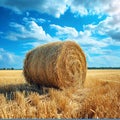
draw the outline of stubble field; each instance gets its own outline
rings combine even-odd
[[[1,90],[2,87],[2,92],[0,91],[0,118],[120,118],[120,113],[119,115],[120,107],[120,70],[88,70],[87,73],[86,81],[84,83],[84,87],[80,88],[76,87],[77,88],[70,88],[60,91],[62,90],[52,88],[48,88],[44,87],[42,92],[44,93],[40,95],[36,92],[29,92],[26,96],[25,91],[27,91],[27,88],[23,87],[26,83],[22,73],[22,70],[1,70],[0,73],[0,90]],[[14,87],[16,91],[14,91],[12,95],[15,96],[11,99],[6,97],[13,89],[10,89],[9,91],[9,87]],[[21,92],[17,89],[15,87],[17,87],[20,85],[21,88],[25,89],[25,90]]]

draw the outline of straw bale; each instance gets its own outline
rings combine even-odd
[[[78,44],[72,41],[64,41],[66,42],[59,41],[61,42],[56,42],[50,43],[40,46],[37,47],[27,53],[24,63],[24,68],[23,72],[27,82],[31,84],[36,84],[40,85],[45,86],[55,87],[63,89],[63,88],[67,88],[67,87],[79,85],[79,86],[83,85],[86,75],[87,67],[85,55],[84,53]]]

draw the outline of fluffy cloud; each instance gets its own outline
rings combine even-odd
[[[104,36],[105,37],[106,35],[107,40],[109,38],[110,39],[111,38],[113,40],[120,41],[120,16],[114,16],[114,18],[112,17],[108,17],[100,22],[96,25],[91,24],[87,25],[84,26],[84,30],[88,30],[92,32],[92,34],[95,34],[99,36]]]
[[[89,54],[88,61],[88,66],[91,67],[104,67],[102,66],[107,67],[119,67],[120,66],[120,62],[118,61],[120,61],[120,57],[113,55],[106,55],[94,56],[90,56]]]
[[[120,6],[119,8],[120,4],[120,1],[118,0],[113,0],[115,1],[111,0],[106,2],[110,3],[109,4],[109,5],[105,11],[111,16],[118,15],[120,15]]]
[[[48,40],[48,42],[51,38],[49,34],[45,33],[45,32],[42,27],[43,26],[39,26],[36,22],[32,21],[30,21],[29,24],[29,31],[30,29],[29,36],[30,36],[36,39],[41,40]],[[27,37],[28,37],[28,36],[27,35]]]
[[[50,25],[53,30],[53,27],[56,31],[56,37],[57,37],[62,40],[69,39],[71,39],[84,46],[88,46],[86,47],[90,46],[94,47],[95,46],[101,47],[105,47],[109,45],[104,41],[99,41],[98,38],[93,37],[92,34],[91,30],[77,31],[75,28],[71,27],[65,27],[65,26],[63,27],[58,25],[52,24]]]
[[[39,19],[40,23],[45,23],[46,21],[47,20],[41,18]]]
[[[45,32],[42,27],[43,26],[39,26],[35,21],[27,21],[26,20],[25,25],[20,24],[12,22],[11,24],[10,22],[10,27],[15,29],[12,30],[14,31],[10,31],[6,37],[7,39],[12,40],[23,40],[28,39],[26,40],[30,39],[29,40],[33,39],[31,40],[36,40],[46,42],[48,42],[52,39],[50,35]]]
[[[27,22],[32,21],[36,22],[37,23],[43,24],[47,22],[48,23],[52,22],[48,19],[47,21],[47,19],[39,18],[27,17],[25,17],[24,16],[23,21],[27,23]]]
[[[6,51],[2,48],[0,48],[0,52],[1,60],[9,60],[10,63],[16,62],[14,60],[14,54],[12,54]],[[7,62],[6,61],[6,63],[7,63]]]
[[[84,15],[93,14],[107,14],[111,16],[115,15],[119,15],[120,13],[120,4],[119,0],[91,0],[93,1],[87,0],[63,0],[59,1],[49,0],[1,0],[0,3],[1,6],[7,7],[15,10],[19,12],[29,10],[34,10],[42,13],[46,13],[50,15],[52,15],[56,17],[60,17],[60,15],[64,14],[69,7],[72,13],[76,13],[82,16]]]
[[[81,44],[88,47],[88,46],[93,47],[97,47],[95,46],[100,47],[105,47],[109,45],[105,42],[101,40],[98,40],[100,39],[93,36],[91,31],[89,30],[84,30],[83,32],[81,31],[79,32],[79,36],[77,37],[77,41]]]
[[[54,29],[56,29],[57,33],[56,31],[56,35],[59,37],[60,36],[66,36],[66,38],[77,37],[78,35],[78,33],[76,29],[71,27],[63,26],[65,27],[58,26],[60,25],[51,24],[50,27]]]
[[[27,47],[32,47],[32,48],[37,46],[41,44],[44,44],[50,42],[59,41],[59,38],[57,37],[51,37],[51,35],[45,32],[42,26],[37,24],[42,22],[41,21],[41,20],[33,18],[23,18],[23,24],[19,24],[15,22],[11,22],[9,26],[10,26],[11,30],[7,33],[2,33],[2,37],[5,39],[13,41],[23,41],[23,45],[24,47],[29,46]],[[48,22],[50,21],[46,21],[44,22]]]
[[[7,67],[16,67],[16,66],[20,68],[22,65],[23,62],[22,62],[22,58],[20,56],[18,56],[5,50],[3,48],[0,48],[0,68],[6,67],[7,68]],[[19,61],[18,60],[19,60]],[[18,61],[18,62],[17,61]]]
[[[113,39],[115,40],[119,40],[120,42],[120,26],[119,28],[120,24],[120,16],[116,16],[112,17],[106,17],[108,18],[100,22],[98,26],[97,25],[97,30],[98,28],[99,32],[104,34],[104,33],[109,36]]]
[[[64,14],[65,10],[66,12],[67,6],[66,7],[67,0],[56,1],[52,0],[1,0],[0,3],[1,6],[7,7],[12,9],[18,12],[29,10],[34,10],[42,13],[46,13],[50,15],[52,15],[59,18],[60,16],[60,15]]]
[[[71,0],[70,5],[69,3],[70,7],[72,13],[76,13],[82,16],[84,15],[93,14],[107,14],[111,16],[118,15],[120,14],[120,4],[119,0],[113,0],[115,1],[111,0],[91,0],[93,1],[87,0]]]
[[[104,15],[108,16],[105,19],[98,24],[96,25],[88,25],[86,26],[86,30],[92,30],[93,34],[95,33],[99,35],[106,36],[112,38],[114,40],[120,41],[120,8],[120,4],[119,0],[93,0],[94,2],[94,4],[88,0],[84,1],[85,0],[77,0],[75,1],[73,0],[70,6],[71,10],[72,13],[76,13],[82,16],[85,15],[97,14],[99,16]]]

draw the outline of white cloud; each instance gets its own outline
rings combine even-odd
[[[67,9],[70,8],[71,12],[77,14],[79,14],[81,16],[93,14],[106,14],[111,16],[118,15],[120,14],[120,1],[118,0],[91,0],[93,1],[87,0],[56,0],[58,1],[52,0],[20,0],[22,1],[16,0],[1,0],[0,2],[0,6],[2,6],[10,8],[18,12],[29,10],[33,10],[37,11],[41,13],[46,13],[50,15],[54,16],[58,18],[63,14],[64,14]]]
[[[93,37],[92,38],[92,34],[91,30],[87,30],[78,32],[75,28],[71,27],[64,27],[57,25],[53,24],[49,26],[51,26],[52,29],[53,27],[56,31],[56,37],[58,37],[58,38],[63,40],[68,39],[74,40],[75,41],[80,44],[88,47],[89,46],[105,47],[109,45],[107,43],[103,41],[99,41],[97,38]]]
[[[102,40],[102,41],[106,43],[107,44],[114,46],[120,46],[120,41],[112,39],[112,38],[109,37]]]
[[[87,53],[86,56],[87,54],[88,65],[90,66],[94,66],[103,67],[101,66],[110,67],[119,67],[120,65],[120,57],[119,53],[120,49],[112,50],[114,49],[108,48],[101,48],[96,46],[96,47],[87,48],[86,46],[85,51]]]
[[[30,32],[29,35],[30,36],[39,40],[48,40],[48,42],[50,38],[51,39],[50,35],[46,33],[45,32],[42,27],[43,26],[39,26],[36,22],[32,21],[31,20],[29,27]]]
[[[107,35],[116,40],[120,40],[120,2],[119,0],[92,0],[92,2],[89,0],[64,0],[60,1],[48,0],[35,0],[37,1],[31,0],[25,0],[27,1],[21,0],[22,1],[16,0],[1,0],[0,2],[0,6],[8,7],[12,9],[17,9],[15,10],[20,11],[35,10],[41,13],[46,13],[58,18],[63,14],[64,14],[67,9],[69,8],[73,14],[81,15],[79,16],[89,15],[93,14],[92,15],[96,14],[99,16],[106,15],[107,17],[106,19],[100,22],[98,26],[97,25],[94,31],[94,33],[97,29],[99,35],[100,34]],[[60,32],[60,29],[64,31],[66,35],[69,31],[67,31],[65,30],[69,28],[58,28],[58,26],[53,26],[54,28],[59,29],[58,35],[64,35],[62,31]],[[43,19],[39,19],[39,22],[43,23],[47,20]],[[15,38],[12,34],[11,37],[11,38],[15,40],[16,40],[16,36]],[[34,18],[31,18],[31,21],[35,21],[37,23]],[[74,35],[77,35],[77,31],[76,33],[74,29]],[[27,15],[29,15],[29,12],[26,12]],[[19,36],[18,34],[17,36]],[[66,36],[65,37],[66,39]]]
[[[107,9],[106,8],[106,12],[111,16],[118,15],[120,15],[120,1],[118,0],[110,0],[109,3],[109,5]]]
[[[73,0],[70,4],[70,8],[72,13],[75,13],[81,15],[81,16],[89,14],[88,13],[88,12],[86,8],[84,6],[85,0],[83,4],[83,1]]]
[[[33,18],[29,18],[31,19],[25,18],[23,20],[23,24],[20,24],[13,22],[10,23],[10,27],[12,28],[12,31],[7,32],[9,33],[3,33],[6,35],[4,35],[5,37],[3,38],[14,41],[20,40],[22,41],[23,39],[24,43],[23,45],[24,47],[26,46],[35,47],[41,44],[47,43],[50,42],[58,41],[60,39],[57,37],[51,37],[50,34],[46,33],[41,25],[39,25],[36,23],[40,20]]]
[[[33,21],[37,23],[41,23],[42,24],[47,22],[48,23],[52,22],[48,19],[47,21],[47,19],[39,18],[28,17],[24,17],[23,20],[25,22]]]
[[[83,1],[85,0],[78,1],[80,0],[73,1],[75,0],[73,0],[71,4],[71,11],[74,13],[76,13],[82,16],[85,15],[87,15],[96,14],[100,16],[103,15],[104,15],[108,16],[97,25],[91,25],[93,24],[87,25],[86,26],[86,30],[89,30],[97,34],[104,35],[108,37],[111,37],[112,39],[120,41],[120,1],[118,0],[92,0],[95,2],[90,2],[89,0]]]
[[[60,17],[60,15],[64,14],[65,10],[66,12],[67,6],[67,4],[66,6],[68,0],[55,1],[53,0],[20,0],[22,1],[16,0],[10,0],[12,1],[8,0],[2,0],[1,2],[0,0],[0,5],[6,7],[10,8],[18,12],[29,10],[34,10],[42,13],[46,13],[50,15],[54,16],[58,18]]]
[[[25,32],[25,30],[26,30],[24,26],[17,23],[11,22],[10,25],[10,27],[18,28],[16,29],[19,30],[21,32]]]
[[[112,17],[108,17],[100,22],[96,25],[91,24],[87,25],[84,25],[84,30],[89,30],[93,33],[92,34],[100,35],[98,36],[102,35],[100,36],[106,36],[108,40],[108,38],[110,38],[117,41],[120,41],[120,16],[114,16],[114,18]]]
[[[40,45],[42,45],[48,43],[48,41],[36,41],[34,42],[28,42],[23,45],[26,46],[32,46],[32,48],[36,47]],[[49,42],[60,41],[54,38]]]
[[[17,67],[21,68],[23,59],[21,57],[7,51],[2,48],[0,48],[0,68],[7,67],[5,68],[10,67]],[[18,60],[19,60],[19,61],[18,62]]]
[[[95,47],[91,47],[91,48],[87,50],[86,48],[87,53],[97,55],[106,55],[111,53],[111,50],[106,49],[102,48],[95,46],[97,47],[93,46]]]
[[[104,67],[102,66],[107,67],[119,67],[120,66],[120,62],[118,61],[120,61],[120,57],[119,56],[111,55],[104,55],[94,56],[92,55],[88,57],[88,63],[89,67]]]
[[[87,0],[71,0],[71,1],[69,5],[72,13],[76,13],[82,16],[84,15],[93,14],[93,15],[96,14],[100,15],[102,14],[106,14],[111,16],[118,15],[120,14],[120,4],[119,0],[91,0],[93,1]]]
[[[41,23],[45,23],[47,21],[45,19],[41,18],[37,20],[41,21],[39,22]]]
[[[23,25],[16,23],[12,23],[11,22],[10,27],[15,28],[14,31],[10,31],[7,36],[6,38],[10,40],[21,40],[28,39],[26,40],[30,39],[37,40],[45,42],[48,42],[52,40],[50,39],[52,39],[50,35],[45,32],[42,27],[43,26],[39,26],[35,21],[27,21],[26,20],[25,25]]]
[[[90,46],[95,47],[93,46],[97,47],[95,46],[100,47],[105,47],[109,45],[103,41],[102,41],[97,38],[92,36],[92,34],[90,30],[86,30],[82,32],[81,30],[79,33],[79,35],[76,40],[81,44],[86,46]]]
[[[51,24],[50,27],[57,30],[56,35],[59,36],[73,37],[77,37],[78,35],[78,33],[76,29],[71,27],[63,26],[65,27],[58,26],[60,25]]]
[[[119,40],[120,42],[120,16],[116,16],[112,17],[106,17],[108,18],[100,22],[97,29],[99,30],[99,32],[103,33],[104,35],[104,33],[111,37],[112,39]]]
[[[14,59],[14,54],[10,53],[6,51],[2,48],[0,48],[0,55],[2,59],[7,60],[8,58],[8,61],[12,63],[15,62]]]

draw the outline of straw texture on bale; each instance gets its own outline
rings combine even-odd
[[[84,53],[78,44],[72,41],[66,41],[64,42],[55,42],[46,44],[38,47],[28,52],[25,59],[24,64],[24,68],[23,72],[27,82],[28,82],[31,84],[36,84],[46,86],[61,88],[66,88],[72,86],[79,85],[81,86],[84,82],[86,75],[87,66],[86,63],[86,59]]]

